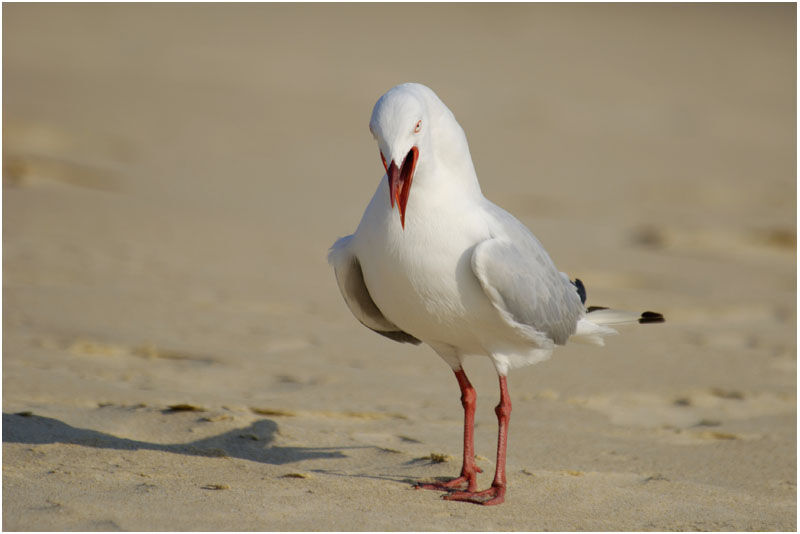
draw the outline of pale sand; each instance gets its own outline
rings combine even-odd
[[[781,6],[183,5],[5,5],[4,18],[3,529],[81,530],[557,530],[676,529],[796,530],[795,6]],[[427,348],[397,345],[360,327],[344,305],[324,256],[330,243],[353,230],[383,171],[366,123],[375,99],[393,84],[411,80],[427,83],[446,101],[466,129],[484,192],[531,227],[563,270],[587,283],[590,304],[662,311],[669,323],[631,330],[600,348],[568,345],[546,363],[513,372],[507,503],[494,509],[442,501],[436,492],[411,490],[411,481],[457,474],[462,418],[457,386],[448,367]],[[490,484],[495,459],[497,380],[488,360],[476,359],[466,367],[478,391],[477,442],[482,486]],[[167,411],[175,404],[189,404],[201,411]],[[434,463],[430,453],[451,455],[451,461]]]

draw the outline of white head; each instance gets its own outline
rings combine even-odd
[[[479,190],[465,136],[452,113],[429,87],[415,83],[405,83],[392,88],[378,100],[374,107],[370,122],[370,131],[378,143],[382,161],[388,177],[391,205],[397,204],[403,228],[406,208],[414,174],[441,173],[446,170],[454,171],[446,174],[461,174]]]

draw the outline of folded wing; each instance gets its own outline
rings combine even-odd
[[[522,246],[497,237],[479,243],[474,249],[471,262],[473,271],[493,305],[510,325],[516,327],[524,334],[530,332],[529,328],[545,336],[555,344],[564,344],[575,331],[578,320],[585,312],[576,286],[562,273],[558,272],[538,242],[531,238],[530,242],[522,241]]]
[[[419,344],[420,340],[400,329],[385,317],[372,299],[364,280],[362,269],[357,257],[347,248],[352,236],[347,236],[337,240],[330,250],[328,257],[329,263],[333,266],[339,288],[349,308],[355,317],[364,325],[377,333],[395,341],[415,344]]]

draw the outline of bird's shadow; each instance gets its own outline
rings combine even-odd
[[[258,420],[246,427],[229,431],[212,437],[179,444],[163,444],[117,437],[111,434],[72,426],[56,419],[30,414],[13,414],[4,412],[2,420],[2,442],[7,443],[44,444],[64,443],[104,449],[131,450],[152,450],[192,456],[213,457],[231,457],[275,465],[280,465],[312,459],[333,459],[346,457],[341,449],[354,447],[286,447],[273,445],[278,426],[274,421],[267,419]]]

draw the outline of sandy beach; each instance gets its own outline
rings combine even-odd
[[[4,4],[3,9],[3,530],[162,530],[489,531],[524,530],[796,530],[796,110],[795,5],[171,4]],[[428,348],[397,344],[367,330],[352,317],[340,295],[325,254],[335,239],[353,232],[384,171],[367,123],[373,104],[385,90],[407,80],[430,85],[453,111],[467,135],[484,194],[523,221],[546,247],[559,269],[585,281],[591,305],[663,312],[668,323],[629,329],[602,348],[567,344],[544,363],[512,372],[507,501],[497,508],[443,501],[437,492],[413,490],[413,482],[451,476],[460,469],[462,414],[457,385],[448,366]],[[495,465],[497,378],[489,359],[474,358],[465,367],[477,391],[476,440],[481,486],[489,486]]]

